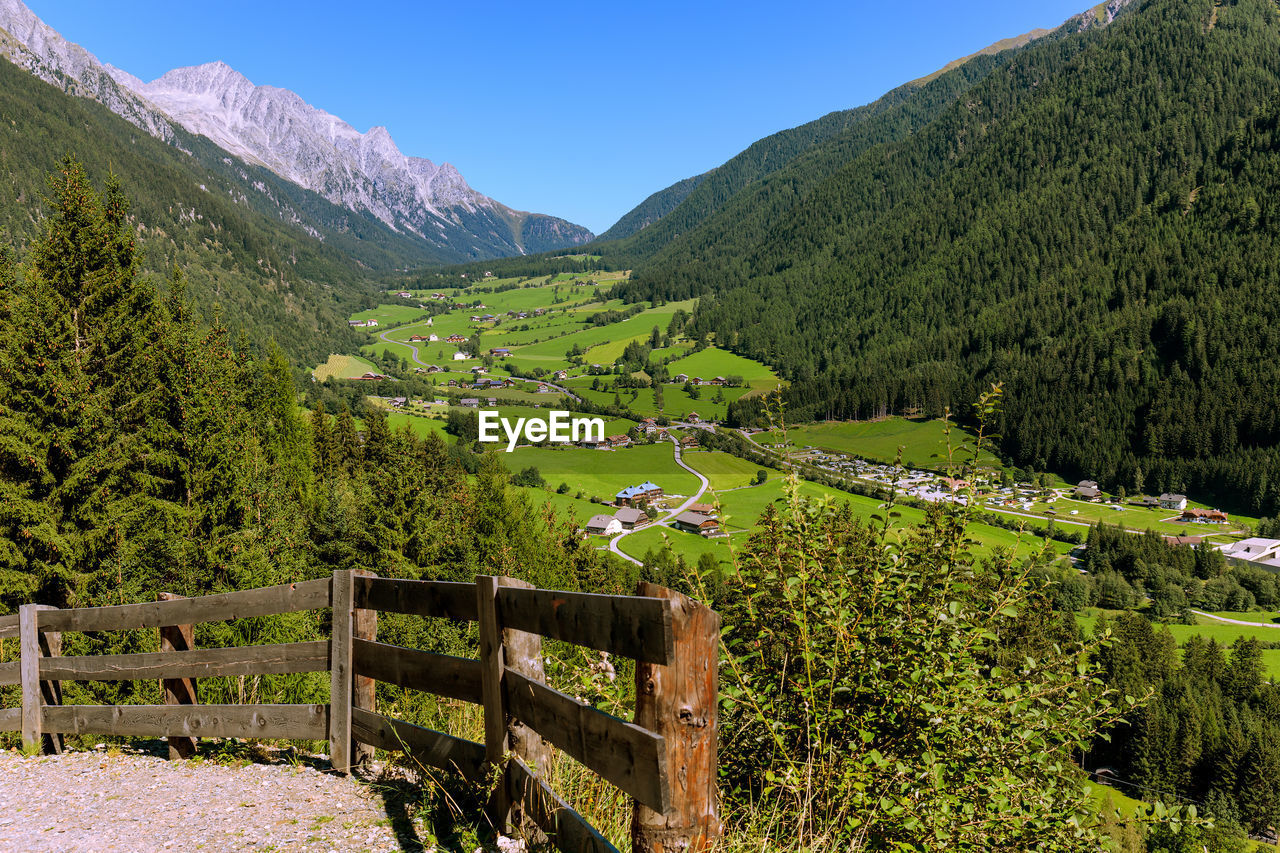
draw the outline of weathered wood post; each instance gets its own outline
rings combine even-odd
[[[63,739],[60,733],[44,733],[43,728],[43,705],[61,705],[60,682],[40,680],[40,657],[61,655],[61,634],[57,632],[41,632],[38,627],[38,611],[57,609],[47,605],[26,604],[19,607],[20,667],[22,694],[22,728],[24,747],[29,750],[41,749],[45,754],[62,753]]]
[[[545,683],[545,668],[542,654],[543,640],[542,635],[506,628],[502,629],[504,670],[511,670],[532,680]],[[531,728],[510,714],[505,714],[508,751],[528,766],[536,774],[546,774],[552,757],[551,746]],[[506,771],[503,787],[507,794],[508,811],[505,820],[511,826],[519,829],[532,844],[544,844],[547,838],[527,814],[524,802],[527,796],[532,794],[516,787],[514,776]],[[500,587],[533,589],[533,584],[514,578],[501,577],[497,580]]]
[[[353,685],[352,646],[354,576],[351,570],[336,570],[333,575],[331,591],[332,624],[330,650],[331,685],[329,731],[331,765],[335,771],[345,774],[350,772],[351,722],[352,689]]]
[[[632,826],[632,853],[701,853],[722,836],[717,791],[717,720],[719,615],[704,605],[665,587],[641,582],[637,594],[671,600],[675,657],[666,665],[637,662],[636,674],[637,688],[635,723],[664,737],[672,801],[670,810],[663,815],[637,802],[634,806]]]
[[[161,678],[161,685],[165,705],[194,705],[199,704],[195,678]],[[193,624],[161,626],[159,630],[161,652],[183,652],[195,650]],[[191,758],[197,752],[197,739],[192,736],[168,736],[169,760]],[[178,600],[184,596],[163,592],[158,595],[160,601]]]
[[[496,773],[503,762],[509,746],[503,690],[503,675],[505,664],[502,630],[497,613],[497,597],[499,578],[492,576],[476,576],[477,613],[485,737],[485,759],[488,772]],[[510,808],[510,798],[505,778],[499,780],[486,807],[490,821],[496,832],[507,833]]]
[[[355,674],[352,690],[352,703],[354,707],[371,712],[376,712],[376,680],[370,677]],[[363,608],[357,608],[353,610],[352,629],[353,638],[369,641],[376,641],[377,633],[377,611]],[[354,740],[351,746],[352,763],[358,766],[372,761],[375,753],[374,747]],[[376,577],[376,573],[366,570],[355,570],[355,574],[362,577]]]

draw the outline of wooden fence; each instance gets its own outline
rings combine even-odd
[[[473,583],[395,580],[340,570],[330,578],[196,598],[162,595],[160,601],[107,607],[66,609],[24,604],[16,616],[0,616],[0,638],[20,637],[21,660],[0,665],[0,685],[22,685],[22,706],[0,710],[0,731],[21,731],[26,747],[60,752],[63,733],[169,738],[171,758],[190,756],[197,737],[329,740],[332,766],[343,774],[377,748],[406,752],[425,765],[456,771],[477,784],[496,783],[486,811],[496,830],[542,833],[562,851],[618,851],[548,786],[542,775],[556,747],[633,798],[632,851],[704,850],[721,835],[716,792],[718,614],[667,588],[642,583],[638,596],[611,596],[538,589],[512,578],[481,576]],[[543,636],[636,659],[636,719],[628,723],[547,686],[542,665]],[[199,705],[195,678],[313,672],[331,672],[330,702],[323,705]],[[216,649],[194,649],[192,624],[332,608],[330,640]],[[483,705],[485,741],[480,744],[378,714],[373,696],[376,680]],[[378,611],[479,623],[480,659],[454,658],[377,641]],[[160,678],[166,705],[64,706],[59,682],[128,680]],[[160,653],[61,657],[62,633],[159,628]]]

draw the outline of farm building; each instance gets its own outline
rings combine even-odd
[[[676,527],[682,531],[696,534],[707,537],[717,534],[719,530],[719,525],[716,519],[690,511],[686,511],[675,518],[674,523]]]
[[[1182,510],[1186,508],[1187,503],[1187,499],[1185,495],[1181,494],[1164,493],[1159,496],[1159,504],[1162,509]]]

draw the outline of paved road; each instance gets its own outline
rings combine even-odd
[[[705,476],[682,461],[682,451],[678,442],[675,438],[670,438],[673,445],[674,459],[676,464],[693,474],[699,479],[700,486],[696,493],[675,509],[668,512],[664,517],[649,525],[645,525],[642,529],[647,529],[653,526],[666,526],[670,521],[696,503],[703,494],[709,487],[709,482]],[[624,531],[610,540],[609,545],[609,550],[621,557],[637,565],[641,565],[641,561],[621,551],[618,546],[618,542],[626,536],[635,531]]]
[[[1200,610],[1191,609],[1192,613],[1218,622],[1253,627],[1280,628],[1280,624],[1240,620],[1217,616]]]
[[[418,347],[411,343],[401,341],[393,340],[387,337],[391,332],[396,330],[396,328],[389,328],[379,334],[379,338],[386,343],[407,347],[411,350],[413,361],[420,366],[427,367],[428,363],[422,361],[419,357],[419,352]]]
[[[566,388],[545,380],[540,380],[527,377],[523,377],[512,374],[509,378],[519,381],[524,381],[543,384],[548,386],[575,400],[581,400],[578,396],[570,390]]]

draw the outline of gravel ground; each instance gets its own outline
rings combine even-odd
[[[204,761],[172,761],[139,751],[118,752],[100,747],[97,751],[27,758],[15,751],[0,752],[0,851],[119,851],[130,853],[170,850],[235,851],[375,851],[422,850],[414,836],[402,847],[387,805],[372,786],[316,769],[308,764],[283,761],[234,765]]]

